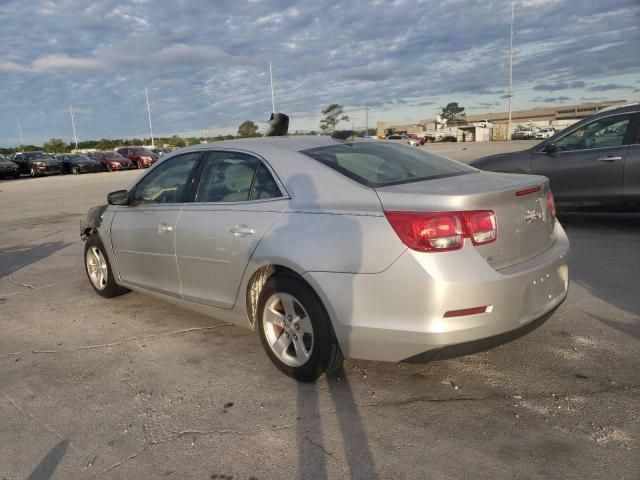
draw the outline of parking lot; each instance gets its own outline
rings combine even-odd
[[[89,207],[105,202],[106,193],[128,186],[141,172],[133,171],[0,181],[0,479],[103,478],[285,479],[294,478],[420,479],[424,478],[635,479],[640,478],[640,214],[560,214],[573,246],[569,297],[548,321],[524,337],[473,355],[421,363],[346,362],[340,375],[301,385],[281,374],[267,358],[256,334],[134,293],[108,300],[94,294],[83,272],[79,222]],[[501,151],[528,147],[531,141],[431,145],[424,148],[464,161]]]

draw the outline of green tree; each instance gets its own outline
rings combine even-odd
[[[257,133],[258,131],[258,127],[253,121],[247,120],[241,124],[238,128],[237,136],[241,138],[248,138],[252,137],[261,136]]]
[[[330,134],[335,132],[337,126],[340,121],[349,121],[349,117],[346,115],[344,115],[344,109],[342,105],[336,104],[332,104],[327,107],[321,111],[323,117],[320,123],[320,127],[325,134]]]
[[[177,135],[174,135],[168,139],[168,143],[175,147],[179,148],[187,146],[186,145],[186,143],[184,139]]]
[[[52,138],[43,144],[43,151],[50,153],[63,153],[67,151],[67,145],[62,139],[58,138]]]
[[[99,150],[110,150],[116,147],[117,143],[111,140],[102,138],[99,142],[96,143],[95,148]]]
[[[452,102],[447,104],[447,106],[442,109],[440,116],[446,120],[448,126],[452,126],[464,124],[466,123],[466,117],[465,108],[460,106],[457,102]]]

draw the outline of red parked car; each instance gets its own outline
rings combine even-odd
[[[115,150],[120,154],[132,161],[137,168],[147,168],[158,160],[159,156],[151,151],[144,147],[122,147]]]
[[[116,152],[110,151],[98,151],[96,152],[91,152],[86,155],[89,157],[100,162],[105,170],[109,171],[113,171],[131,169],[137,167],[128,159]]]

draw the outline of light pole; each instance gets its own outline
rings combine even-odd
[[[148,118],[149,125],[151,140],[151,147],[155,147],[153,134],[150,110],[149,99],[148,92],[148,88],[145,88],[146,99]]]
[[[270,86],[271,90],[272,108],[272,112],[275,116],[276,111],[275,102],[275,98],[273,81],[272,68],[272,64],[270,60],[269,62],[269,66]]]
[[[511,141],[511,137],[510,130],[511,132],[512,114],[512,98],[513,94],[512,85],[512,77],[513,55],[513,47],[514,25],[515,15],[514,2],[512,2],[511,6],[510,39],[509,64],[509,78],[508,101],[508,117],[507,136],[507,140]]]
[[[76,150],[78,150],[78,143],[75,125],[74,117],[72,107],[70,103],[70,112],[72,127],[73,131],[74,139]]]
[[[17,126],[19,135],[20,145],[21,147],[24,143],[23,140],[21,127],[19,113],[17,116]]]

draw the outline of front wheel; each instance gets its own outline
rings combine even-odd
[[[291,274],[278,274],[271,277],[263,287],[258,306],[258,329],[261,341],[270,360],[284,373],[300,381],[314,381],[325,372],[329,373],[336,370],[341,366],[343,357],[326,310],[313,290],[300,279]]]
[[[78,166],[74,166],[72,169],[72,173],[75,175],[77,175],[81,172],[79,172],[79,168]]]
[[[84,256],[85,271],[94,290],[100,295],[106,298],[114,297],[129,292],[129,290],[119,285],[115,282],[114,274],[102,243],[98,236],[94,234],[89,237],[85,243]]]
[[[37,172],[36,172],[35,168],[31,167],[30,170],[30,175],[31,177],[35,177],[37,176]]]

